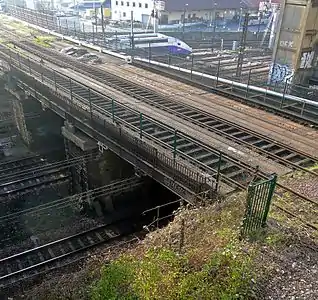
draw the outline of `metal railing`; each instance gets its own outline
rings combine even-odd
[[[180,160],[176,160],[172,153],[168,155],[165,153],[160,153],[157,148],[148,144],[146,140],[142,140],[133,133],[139,133],[139,129],[134,128],[124,120],[116,116],[114,120],[112,114],[106,111],[101,109],[87,99],[80,96],[75,93],[70,89],[63,86],[54,80],[54,76],[49,76],[32,69],[30,65],[25,64],[11,54],[11,62],[13,67],[21,70],[26,74],[30,75],[37,80],[37,88],[39,82],[45,86],[33,90],[33,96],[37,97],[39,93],[54,92],[62,101],[56,104],[64,108],[67,114],[75,116],[79,120],[83,120],[83,114],[89,119],[92,126],[95,131],[103,132],[107,131],[107,136],[111,138],[123,148],[129,151],[137,158],[146,162],[154,167],[170,178],[166,180],[165,184],[170,188],[174,190],[178,189],[180,185],[197,194],[207,191],[212,191],[216,189],[217,185],[214,180],[207,181],[207,175],[193,167],[193,170]],[[154,138],[145,133],[143,137],[150,140]],[[122,126],[118,129],[114,124],[114,121]],[[34,82],[29,82],[30,87],[34,86]],[[66,75],[64,80],[70,80]]]

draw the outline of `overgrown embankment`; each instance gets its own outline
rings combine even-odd
[[[140,299],[176,300],[191,299],[225,299],[291,299],[314,300],[318,299],[318,288],[316,284],[318,273],[318,252],[317,235],[312,235],[312,231],[308,230],[293,218],[289,218],[276,208],[272,208],[267,228],[254,236],[248,241],[240,239],[241,224],[245,209],[246,193],[239,193],[231,196],[221,203],[193,209],[184,208],[177,213],[174,221],[165,227],[150,233],[142,240],[135,243],[109,249],[105,245],[105,250],[93,252],[91,257],[75,271],[64,272],[61,276],[52,275],[43,283],[25,295],[27,299]],[[286,183],[302,184],[309,192],[317,186],[311,177],[296,174],[285,177]],[[284,198],[286,194],[274,198],[274,203],[284,204],[288,199],[288,206],[299,199]],[[297,209],[307,209],[307,203],[303,208],[297,201]]]
[[[174,222],[165,228],[152,233],[139,245],[109,265],[102,268],[101,273],[101,279],[94,284],[91,293],[91,299],[217,299],[293,299],[297,295],[302,295],[301,299],[318,299],[318,290],[309,288],[315,281],[313,274],[317,271],[317,245],[312,241],[299,233],[296,228],[292,229],[280,225],[273,220],[269,219],[270,227],[254,237],[254,241],[248,241],[240,240],[241,221],[244,213],[245,194],[239,194],[233,196],[224,203],[192,210],[185,210],[179,213]]]

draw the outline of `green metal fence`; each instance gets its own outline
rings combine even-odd
[[[242,237],[249,235],[254,232],[261,228],[266,226],[266,222],[271,202],[274,192],[276,185],[277,175],[273,175],[270,179],[261,181],[253,182],[248,186],[248,193],[247,198],[246,209],[243,221],[242,231],[241,233]]]

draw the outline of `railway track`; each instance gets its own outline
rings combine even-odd
[[[39,155],[31,155],[19,159],[7,161],[0,164],[0,180],[1,182],[1,178],[6,177],[9,175],[14,174],[18,172],[20,172],[32,166],[33,167],[44,166],[42,165],[46,164],[46,160]]]
[[[59,168],[59,170],[63,170],[81,163],[87,162],[94,159],[98,158],[91,154],[86,154],[88,155],[79,156],[69,159],[52,163],[47,163],[45,159],[42,159],[43,163],[44,164],[35,165],[37,164],[30,165],[26,165],[24,169],[22,170],[18,170],[15,172],[4,174],[3,173],[2,177],[0,173],[0,184],[8,182],[26,177],[31,176],[35,174],[52,170]]]
[[[258,133],[248,128],[241,126],[212,114],[203,111],[192,106],[162,95],[148,88],[132,82],[114,74],[79,62],[75,59],[69,57],[55,52],[48,49],[40,48],[29,42],[25,43],[16,43],[18,46],[27,51],[32,51],[42,58],[60,66],[67,67],[86,75],[118,90],[136,99],[167,112],[224,137],[234,142],[245,146],[271,159],[294,169],[302,170],[317,163],[318,159],[301,151]],[[60,61],[63,56],[63,62]]]
[[[221,180],[227,184],[233,187],[244,189],[253,176],[255,170],[246,164],[239,162],[228,156],[223,156],[220,164],[219,157],[219,152],[179,132],[177,132],[172,128],[149,118],[143,116],[142,128],[144,136],[148,138],[166,149],[173,150],[174,146],[179,157],[184,159],[201,168],[215,178],[217,173],[218,166],[220,166]],[[79,99],[83,99],[86,104],[91,103],[93,109],[107,115],[123,125],[128,127],[136,132],[140,132],[140,113],[129,108],[122,104],[117,103],[112,99],[87,87],[85,87],[78,82],[72,80],[73,97],[79,96]],[[15,60],[16,64],[23,68],[27,74],[30,68],[34,68],[38,71],[33,70],[32,74],[45,81],[47,80],[60,89],[66,91],[70,89],[70,80],[65,76],[42,66],[23,57]],[[296,195],[301,199],[309,202],[317,204],[316,202],[298,193],[287,187],[280,185],[280,186]],[[258,176],[266,179],[266,175],[258,172]]]
[[[166,75],[180,81],[185,82],[191,85],[197,86],[203,89],[214,92],[232,99],[243,101],[253,106],[263,107],[268,110],[292,119],[296,119],[304,123],[317,125],[318,113],[317,107],[310,104],[305,104],[301,102],[290,100],[276,96],[270,95],[266,92],[253,92],[249,89],[233,86],[230,82],[229,84],[225,83],[220,84],[218,81],[213,79],[215,86],[211,86],[211,79],[202,80],[204,79],[200,76],[191,76],[191,81],[187,76],[180,73],[174,72],[176,71],[164,69],[159,67],[151,66],[147,63],[139,60],[136,66],[150,69],[154,72],[158,72]],[[43,24],[43,27],[54,31],[60,32],[55,24],[52,16],[52,20],[38,23],[38,25]],[[308,98],[314,101],[316,100],[316,96],[314,90],[312,91],[312,95],[305,92],[305,96],[300,94],[301,87],[299,86],[293,89],[293,92],[302,97]],[[34,23],[34,18],[25,20],[28,22]],[[21,15],[16,15],[16,17],[24,19]],[[284,92],[285,88],[284,87],[282,92]],[[85,34],[83,39],[85,40]]]
[[[14,195],[14,194],[23,192],[24,193],[30,190],[39,186],[45,186],[67,180],[68,177],[67,172],[69,168],[78,164],[92,160],[95,157],[90,154],[81,156],[66,160],[67,161],[60,161],[53,163],[46,163],[46,160],[40,159],[41,164],[32,164],[32,168],[26,168],[31,165],[29,164],[24,165],[21,171],[21,167],[18,171],[9,173],[4,173],[2,177],[0,174],[0,198]],[[35,156],[34,158],[31,158],[31,163],[35,158],[39,158],[39,156]]]
[[[148,138],[165,149],[172,152],[175,148],[178,156],[190,161],[194,164],[209,172],[212,176],[216,176],[216,170],[219,164],[223,180],[236,187],[238,185],[242,187],[254,176],[255,169],[250,167],[246,164],[238,162],[224,154],[220,163],[219,160],[220,152],[203,144],[180,132],[176,132],[174,128],[168,126],[150,118],[142,116],[142,133],[145,138]],[[93,90],[77,81],[72,81],[72,97],[79,99],[86,105],[91,104],[93,109],[111,118],[115,121],[127,127],[139,135],[140,133],[140,123],[141,116],[139,112],[115,101],[111,98],[103,94]],[[54,80],[61,91],[69,91],[70,87],[70,81],[68,77],[38,65],[37,63],[30,61],[21,56],[18,63],[27,73],[31,65],[32,70],[34,76],[37,71],[39,76],[49,80],[54,84]],[[244,184],[239,183],[243,180]]]
[[[9,196],[13,196],[18,193],[21,195],[21,193],[26,193],[36,188],[43,186],[48,186],[60,182],[64,181],[68,179],[69,175],[63,174],[60,170],[56,170],[52,170],[46,171],[42,173],[38,173],[34,175],[26,176],[26,177],[0,184],[0,199],[7,198]]]
[[[118,240],[119,238],[127,235],[136,232],[136,228],[132,220],[122,220],[109,225],[105,225],[74,235],[29,250],[1,259],[0,260],[0,285],[1,291],[13,285],[26,280],[32,279],[51,270],[70,264],[84,253],[93,248],[106,243]]]
[[[272,95],[266,92],[266,85],[261,85],[260,87],[265,89],[263,92],[251,91],[251,89],[247,87],[238,87],[233,85],[231,80],[227,83],[220,83],[218,79],[205,78],[200,75],[193,75],[191,79],[190,76],[191,71],[188,67],[188,73],[183,73],[173,69],[152,65],[144,61],[135,61],[133,65],[167,77],[201,89],[210,92],[227,97],[247,104],[254,107],[259,107],[266,110],[298,122],[303,124],[318,126],[318,110],[316,106],[299,101],[290,100],[283,97]],[[302,86],[297,86],[293,88],[293,93],[291,96],[296,95],[308,99],[312,101],[316,101],[316,95],[315,91],[312,91],[313,95],[307,94],[301,94]],[[202,69],[194,70],[192,71],[196,71],[202,74]],[[284,87],[279,92],[284,94]],[[217,74],[207,74],[215,77]],[[286,94],[287,97],[290,94]]]

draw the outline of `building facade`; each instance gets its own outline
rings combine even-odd
[[[174,23],[183,22],[184,17],[187,22],[203,21],[224,20],[230,20],[234,18],[238,18],[243,11],[246,12],[254,13],[258,11],[260,0],[198,0],[194,1],[182,0],[166,0],[165,11],[162,15],[162,23]]]
[[[141,22],[143,23],[147,23],[152,11],[154,8],[154,1],[150,0],[111,0],[112,20],[119,21],[131,20],[131,11],[133,11],[133,16],[135,21]]]

